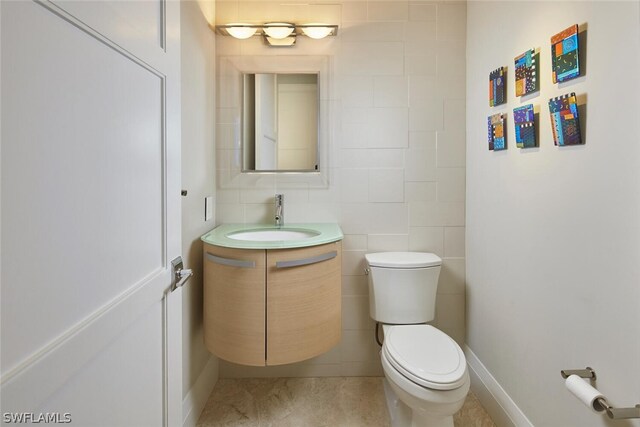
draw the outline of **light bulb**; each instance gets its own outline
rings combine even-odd
[[[302,30],[305,35],[311,38],[316,39],[321,39],[329,35],[333,31],[333,27],[324,26],[327,24],[315,23],[309,24],[304,24],[305,26],[302,26]]]
[[[225,28],[228,33],[235,38],[240,39],[245,39],[249,38],[255,34],[258,29],[253,27],[247,26],[251,24],[233,23],[231,24],[226,24],[229,25]]]
[[[266,34],[270,37],[274,39],[282,39],[286,38],[292,34],[295,28],[292,24],[286,23],[266,23],[263,29]]]

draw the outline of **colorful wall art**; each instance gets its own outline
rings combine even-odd
[[[506,67],[500,67],[490,73],[489,80],[489,106],[495,106],[503,104],[506,102]]]
[[[514,116],[513,121],[514,119],[516,146],[519,148],[531,148],[536,147],[536,134],[534,118],[534,108],[533,104],[531,104],[513,109]]]
[[[515,88],[516,96],[523,96],[535,92],[539,90],[539,52],[536,52],[535,49],[531,49],[515,58]]]
[[[579,67],[578,48],[578,25],[574,25],[551,37],[551,45],[552,75],[553,83],[562,82],[578,77],[580,73]]]
[[[577,99],[575,93],[571,93],[559,97],[553,98],[549,100],[549,106],[554,143],[557,146],[579,145],[583,143],[581,138],[578,111]]]
[[[503,150],[507,148],[506,143],[505,120],[506,116],[505,114],[500,113],[488,117],[488,136],[489,150],[495,150],[493,151]]]

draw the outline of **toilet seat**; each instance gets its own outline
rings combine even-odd
[[[420,324],[422,325],[402,325],[385,328],[385,337],[382,350],[383,354],[391,366],[408,379],[421,386],[436,390],[452,390],[460,387],[465,383],[467,368],[465,356],[458,344],[445,333],[430,325]]]

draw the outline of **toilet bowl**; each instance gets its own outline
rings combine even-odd
[[[392,326],[385,325],[385,339],[381,353],[381,360],[385,376],[385,397],[393,427],[453,427],[453,416],[463,405],[470,386],[470,381],[465,358],[459,346],[448,336],[434,327],[427,325],[414,325]]]
[[[459,345],[445,333],[426,323],[434,319],[438,279],[442,261],[436,254],[412,252],[385,252],[365,255],[368,267],[371,317],[383,325],[384,339],[381,351],[381,362],[385,374],[384,389],[388,409],[393,427],[453,427],[453,415],[463,406],[470,384],[466,359]]]

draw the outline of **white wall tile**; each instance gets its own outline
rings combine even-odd
[[[341,206],[341,216],[340,225],[344,233],[353,234],[367,234],[369,229],[368,224],[368,215],[370,209],[368,203],[343,203]]]
[[[437,17],[437,8],[439,6],[433,3],[421,2],[415,1],[417,2],[410,1],[409,6],[409,21],[436,21]]]
[[[216,203],[216,221],[220,223],[244,223],[244,205],[238,204],[228,204]]]
[[[427,252],[434,253],[442,258],[444,254],[444,234],[443,227],[413,227],[409,227],[409,251]]]
[[[409,131],[435,131],[443,129],[443,100],[440,98],[434,98],[428,101],[428,106],[420,108],[409,108]]]
[[[465,202],[465,168],[437,168],[437,200],[441,202]]]
[[[466,163],[466,149],[465,130],[459,130],[453,131],[442,131],[437,133],[437,165],[439,168],[446,167],[465,167]]]
[[[462,124],[466,121],[465,99],[444,99],[443,127],[445,131],[451,130],[454,131],[459,130],[463,128]]]
[[[256,203],[267,204],[271,202],[275,203],[274,199],[276,191],[275,184],[274,184],[273,188],[259,188],[261,189],[252,188],[240,189],[240,203]]]
[[[438,294],[464,294],[465,290],[465,261],[461,258],[444,258],[441,270],[438,287]]]
[[[355,276],[364,274],[364,270],[366,265],[364,256],[367,251],[361,250],[356,251],[354,250],[343,250],[342,255],[342,276]]]
[[[400,42],[342,42],[340,53],[336,56],[338,72],[340,74],[371,75],[404,75],[404,43]]]
[[[347,22],[339,29],[340,33],[340,39],[347,42],[360,41],[379,42],[404,41],[404,24],[401,22],[378,22],[374,23],[368,22]]]
[[[404,202],[404,173],[403,169],[371,169],[369,172],[369,202]]]
[[[445,227],[444,232],[444,257],[456,257],[465,258],[465,227]]]
[[[379,348],[376,342],[374,333],[370,330],[345,330],[343,333],[342,360],[346,362],[373,361],[379,359]]]
[[[444,3],[439,5],[438,6],[437,15],[438,29],[437,34],[438,40],[466,40],[466,3]]]
[[[340,159],[339,159],[341,168],[347,168],[351,169],[360,168],[369,168],[369,154],[370,150],[365,149],[361,148],[345,148],[340,150]]]
[[[343,330],[362,330],[373,329],[374,325],[373,321],[369,316],[369,299],[367,295],[351,295],[347,296],[342,296],[342,303],[343,307],[342,316],[342,326]]]
[[[405,201],[410,203],[413,202],[435,202],[437,199],[437,182],[405,182]]]
[[[407,204],[401,203],[380,203],[375,205],[375,208],[371,207],[368,211],[368,232],[374,232],[384,234],[406,234],[408,230],[408,208]]]
[[[369,124],[372,131],[371,140],[369,147],[374,148],[399,148],[408,146],[408,110],[405,108],[375,108],[371,110],[369,118]]]
[[[274,223],[275,219],[275,210],[273,204],[246,203],[242,206],[244,206],[244,222],[249,223],[268,223],[266,224]]]
[[[465,207],[464,202],[414,202],[409,205],[409,224],[412,226],[463,226],[465,223]]]
[[[408,86],[407,77],[403,76],[374,76],[374,106],[379,107],[408,107]]]
[[[437,146],[437,132],[433,131],[411,131],[409,134],[409,147],[416,149],[431,149],[436,150]]]
[[[344,234],[343,243],[342,241],[343,250],[367,250],[367,234]]]
[[[341,169],[341,201],[351,203],[362,202],[367,202],[369,195],[369,177],[367,169]]]
[[[367,1],[368,11],[368,21],[406,21],[408,18],[408,1],[404,0],[398,0],[394,1]]]
[[[405,24],[405,41],[407,44],[414,43],[423,45],[428,42],[436,41],[436,28],[437,26],[435,21],[428,21],[416,22],[410,21]]]
[[[342,101],[342,105],[345,107],[369,107],[373,106],[373,77],[369,76],[362,76],[344,75],[339,77],[339,84]]]
[[[367,2],[360,0],[345,0],[342,4],[342,22],[357,21],[366,21],[367,17]]]
[[[368,287],[368,280],[366,275],[362,275],[360,276],[342,276],[342,295],[346,296],[349,295],[363,295],[368,296],[369,292]]]
[[[405,149],[378,149],[372,148],[365,151],[368,162],[368,167],[373,168],[404,168],[404,159]]]
[[[466,57],[465,42],[461,40],[439,40],[437,49],[438,51],[438,56],[437,71],[438,75],[449,73],[450,74],[464,75],[465,71]]]
[[[417,54],[411,54],[405,53],[405,70],[408,75],[416,75],[435,76],[437,72],[437,48],[424,47],[422,51]],[[428,51],[432,49],[432,53]]]
[[[340,144],[340,148],[367,148],[370,144],[373,132],[370,126],[366,123],[343,122],[341,139]]]
[[[395,251],[404,252],[409,250],[409,241],[408,234],[370,234],[368,237],[368,253],[379,252],[390,252]]]
[[[419,149],[409,148],[405,154],[405,181],[411,182],[414,181],[437,181],[437,153],[436,149]]]
[[[438,97],[438,84],[435,76],[419,76],[415,75],[409,77],[409,104],[411,108],[428,108],[433,99]]]

